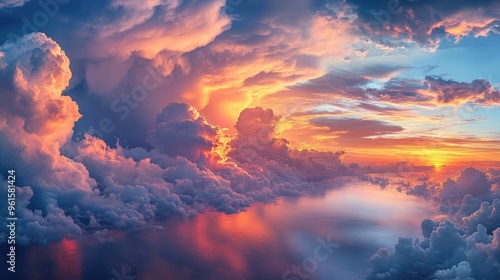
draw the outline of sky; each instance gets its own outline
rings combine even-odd
[[[271,0],[103,0],[0,0],[0,144],[2,181],[7,181],[7,171],[14,169],[19,173],[17,195],[20,218],[18,240],[22,244],[57,242],[69,236],[104,229],[130,230],[152,225],[156,219],[176,215],[191,217],[209,209],[230,214],[239,213],[257,202],[271,203],[284,196],[321,195],[328,189],[352,180],[368,182],[432,201],[445,218],[421,224],[428,231],[422,244],[407,244],[425,259],[426,269],[407,268],[442,279],[494,279],[499,260],[500,221],[498,217],[500,152],[500,54],[500,2],[491,0],[472,1],[462,0]],[[391,265],[400,266],[397,252],[381,251],[374,257],[371,279],[410,279],[389,269]],[[447,230],[456,234],[457,243],[445,245],[469,249],[463,256],[448,254],[450,262],[438,264],[431,250],[448,253],[439,240]],[[480,256],[488,256],[488,269],[479,272]],[[452,278],[465,270],[468,276]],[[8,237],[2,232],[0,242]]]
[[[258,106],[271,109],[283,118],[283,134],[296,149],[312,148],[324,151],[339,149],[347,151],[349,160],[398,161],[419,152],[432,141],[443,165],[474,160],[485,161],[498,156],[498,127],[494,120],[498,118],[498,76],[494,70],[499,58],[495,54],[499,39],[496,1],[480,1],[473,5],[464,0],[451,6],[445,1],[287,1],[233,1],[229,2],[149,1],[143,5],[128,1],[51,2],[21,1],[5,2],[3,9],[2,38],[11,39],[31,31],[41,31],[60,45],[71,60],[72,80],[63,93],[76,100],[82,117],[76,122],[75,136],[81,135],[93,128],[99,129],[99,122],[104,118],[112,120],[115,129],[102,137],[112,146],[118,140],[131,147],[146,146],[145,136],[152,127],[157,114],[170,102],[184,102],[195,108],[211,123],[227,129],[234,135],[234,125],[242,109]],[[119,98],[138,84],[148,65],[166,79],[147,96],[136,108]],[[361,134],[352,130],[366,126]],[[331,129],[339,123],[339,129]]]

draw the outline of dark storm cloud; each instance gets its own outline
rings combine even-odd
[[[358,34],[366,40],[384,48],[406,48],[415,43],[426,49],[435,50],[444,39],[453,39],[457,41],[464,36],[487,36],[493,34],[499,34],[498,24],[500,20],[500,7],[496,1],[454,1],[448,0],[444,1],[426,0],[422,1],[400,0],[382,0],[376,1],[354,0],[345,1],[357,19],[355,24]],[[334,7],[339,1],[315,1],[315,9],[320,12],[325,11],[336,14]],[[370,48],[371,44],[361,43],[361,48]]]
[[[441,1],[432,0],[412,1],[408,0],[394,1],[382,0],[378,1],[348,0],[347,2],[355,6],[358,17],[358,25],[368,38],[382,44],[390,46],[402,45],[403,41],[414,42],[429,48],[436,48],[441,40],[448,36],[459,38],[463,36],[485,36],[491,33],[499,34],[496,26],[500,21],[500,6],[498,1],[489,0],[481,1],[468,1],[464,0],[456,1],[449,0]]]
[[[327,127],[330,131],[334,133],[339,134],[339,137],[346,138],[358,138],[391,134],[395,134],[404,130],[402,127],[388,124],[388,123],[376,120],[369,120],[349,118],[330,118],[327,117],[323,118],[317,118],[310,120],[311,124],[321,127]]]
[[[444,104],[451,103],[464,103],[470,101],[479,104],[496,104],[500,103],[500,92],[491,85],[489,81],[481,79],[474,80],[470,83],[458,82],[451,80],[446,80],[441,77],[426,76],[425,79],[429,86],[429,90],[437,96],[437,101]]]
[[[400,78],[393,76],[398,71],[405,68],[373,66],[355,71],[335,71],[328,73],[321,77],[289,87],[289,90],[298,94],[307,94],[312,93],[330,95],[363,101],[358,107],[368,110],[390,112],[392,107],[382,107],[367,103],[374,100],[399,105],[409,104],[428,105],[457,105],[469,102],[476,104],[498,104],[500,100],[500,93],[489,81],[482,79],[476,79],[469,83],[445,79],[439,76],[427,76],[422,80],[406,78]],[[377,85],[372,84],[378,80]]]

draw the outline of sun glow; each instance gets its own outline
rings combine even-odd
[[[222,131],[221,135],[219,135],[219,140],[217,144],[212,149],[212,154],[215,155],[216,160],[218,163],[222,163],[226,162],[228,158],[228,154],[231,149],[231,147],[229,143],[234,137],[229,135],[225,133],[227,129]]]
[[[439,171],[449,163],[450,159],[450,154],[448,151],[439,149],[419,149],[415,154],[415,156],[420,157],[419,161],[424,164],[428,165],[433,166],[436,171]]]
[[[435,170],[437,171],[441,171],[442,168],[446,166],[445,164],[439,161],[436,161],[431,164],[433,165]]]

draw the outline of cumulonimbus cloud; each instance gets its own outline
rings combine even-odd
[[[57,43],[40,33],[33,33],[25,36],[17,41],[0,46],[0,124],[0,151],[7,160],[2,159],[0,166],[2,170],[18,170],[18,184],[26,187],[18,188],[18,204],[17,213],[22,220],[18,226],[20,243],[27,243],[31,240],[42,242],[48,238],[61,239],[65,233],[72,234],[82,233],[73,220],[65,215],[64,207],[72,207],[78,198],[92,193],[96,182],[89,177],[86,167],[60,154],[61,147],[69,142],[73,132],[74,122],[80,118],[77,103],[61,93],[68,84],[71,74],[69,67],[69,60]]]
[[[294,150],[276,132],[280,118],[271,111],[260,108],[247,109],[242,112],[236,126],[237,136],[229,136],[219,127],[211,124],[194,108],[184,103],[168,104],[158,116],[149,138],[153,149],[125,148],[118,143],[114,149],[100,139],[86,134],[81,139],[71,140],[74,124],[81,116],[76,103],[62,92],[68,85],[71,75],[68,58],[55,41],[40,33],[34,33],[0,46],[0,81],[1,85],[0,126],[0,151],[9,159],[0,161],[1,170],[19,169],[17,214],[19,218],[17,232],[20,243],[45,243],[89,231],[114,228],[123,230],[151,226],[157,218],[172,215],[192,216],[208,208],[227,213],[237,213],[256,201],[269,202],[282,195],[295,195],[324,192],[326,187],[320,182],[349,174],[349,170],[341,162],[342,152],[332,153]],[[5,241],[6,235],[1,234],[0,239]],[[6,188],[7,184],[2,184],[2,191]]]
[[[491,34],[499,34],[498,24],[500,19],[500,7],[496,1],[489,1],[473,2],[464,0],[456,1],[434,1],[430,0],[414,1],[374,1],[348,0],[349,4],[357,7],[357,24],[365,35],[369,35],[367,39],[371,40],[378,44],[391,48],[398,47],[407,47],[409,43],[414,43],[427,49],[435,51],[443,39],[453,38],[457,41],[466,36],[487,36]]]

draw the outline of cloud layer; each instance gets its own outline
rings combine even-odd
[[[498,26],[500,15],[500,7],[496,1],[482,1],[472,2],[464,0],[460,1],[435,1],[431,0],[415,1],[375,1],[349,0],[347,2],[357,7],[358,23],[362,32],[367,35],[367,39],[375,41],[380,44],[390,47],[402,46],[406,43],[416,43],[430,49],[436,49],[443,39],[451,38],[458,40],[466,36],[487,36],[491,34],[499,34]]]
[[[427,219],[421,223],[423,239],[400,238],[393,251],[386,249],[381,249],[371,258],[371,268],[368,275],[368,279],[461,279],[465,280],[482,279],[498,279],[500,275],[500,216],[500,192],[498,188],[498,178],[494,177],[495,169],[485,173],[473,168],[466,168],[456,179],[449,179],[437,185],[430,186],[426,183],[415,186],[407,187],[407,194],[416,195],[433,201],[440,210],[448,219],[437,222]]]
[[[22,244],[62,240],[66,236],[77,235],[83,232],[113,228],[126,230],[154,225],[155,219],[172,215],[192,216],[208,208],[227,213],[237,213],[256,201],[269,202],[282,195],[299,195],[305,193],[320,193],[326,191],[322,181],[350,174],[348,169],[340,161],[343,153],[329,153],[291,149],[286,140],[276,136],[280,118],[271,111],[260,108],[247,109],[242,112],[236,124],[237,136],[229,136],[219,127],[211,124],[192,107],[184,103],[170,103],[157,117],[156,124],[150,132],[149,141],[152,149],[122,147],[118,142],[114,148],[98,138],[87,134],[75,141],[71,140],[74,124],[80,117],[77,104],[69,97],[61,94],[71,77],[68,59],[56,42],[40,33],[34,33],[0,47],[0,80],[2,84],[1,104],[0,150],[10,160],[1,162],[1,170],[16,169],[19,174],[17,193],[19,225],[17,229],[18,239]],[[5,240],[6,236],[2,234],[0,239]]]

